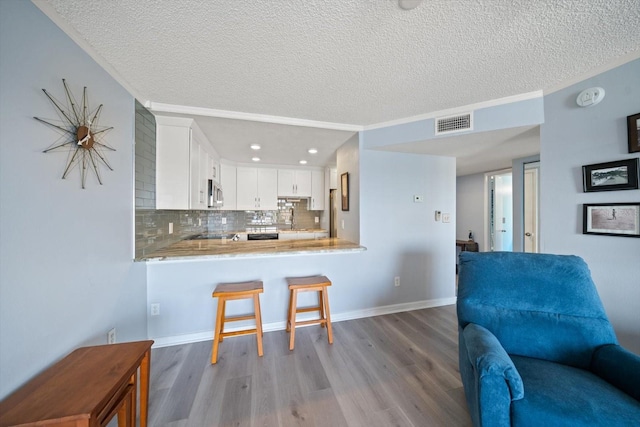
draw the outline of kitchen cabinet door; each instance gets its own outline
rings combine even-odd
[[[276,169],[262,168],[238,167],[236,170],[236,184],[237,192],[236,196],[237,206],[237,210],[277,210],[277,186],[278,178]]]
[[[310,210],[325,210],[325,202],[326,194],[324,190],[325,184],[325,176],[324,171],[311,171],[311,197],[309,201],[308,208]]]
[[[156,141],[156,209],[178,210],[186,210],[190,208],[190,131],[189,127],[163,125],[158,123]]]
[[[236,185],[237,191],[236,198],[238,210],[254,210],[258,208],[257,201],[257,181],[258,177],[256,168],[238,167],[236,170]]]
[[[236,196],[237,192],[236,185],[236,168],[237,167],[225,164],[220,164],[220,181],[223,192],[224,202],[221,210],[237,210],[237,201]]]
[[[281,197],[311,197],[311,172],[307,170],[283,169],[278,169],[277,195]]]
[[[277,188],[278,180],[277,169],[259,168],[257,171],[257,186],[258,208],[261,210],[278,210],[278,205],[277,203],[278,199]]]

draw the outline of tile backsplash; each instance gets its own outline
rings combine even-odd
[[[135,257],[139,258],[195,234],[204,233],[228,233],[244,231],[248,228],[275,227],[288,230],[293,229],[319,228],[319,224],[315,223],[315,216],[321,220],[322,211],[307,211],[307,199],[302,199],[293,203],[280,198],[277,211],[234,211],[204,210],[200,211],[192,210],[184,211],[168,210],[136,209],[135,230]],[[173,233],[169,234],[169,223],[173,224]]]

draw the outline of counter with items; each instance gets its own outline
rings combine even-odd
[[[290,230],[285,231],[278,231],[278,240],[247,240],[248,233],[240,233],[225,235],[218,238],[192,238],[179,241],[168,246],[148,254],[135,261],[149,261],[188,260],[243,257],[270,256],[323,253],[350,252],[357,252],[366,250],[366,248],[355,243],[336,238],[321,237],[327,232],[323,230]]]

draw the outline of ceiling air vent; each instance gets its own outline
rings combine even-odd
[[[435,128],[435,135],[444,134],[465,131],[473,129],[473,117],[472,113],[466,113],[460,115],[438,118],[436,119]]]

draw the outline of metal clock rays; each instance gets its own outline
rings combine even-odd
[[[106,151],[115,151],[115,149],[106,144],[103,140],[104,136],[114,127],[100,127],[99,120],[103,105],[101,104],[92,112],[88,106],[87,87],[83,89],[81,106],[78,105],[67,85],[66,80],[62,80],[67,99],[64,103],[55,99],[46,89],[42,89],[46,96],[51,100],[60,119],[58,123],[36,117],[35,119],[58,130],[63,135],[43,152],[46,153],[54,150],[63,149],[68,150],[68,160],[61,179],[65,179],[73,169],[77,166],[80,170],[82,188],[85,188],[86,180],[89,170],[93,170],[99,183],[102,184],[102,179],[100,173],[100,164],[104,164],[109,170],[113,170],[106,158]]]

